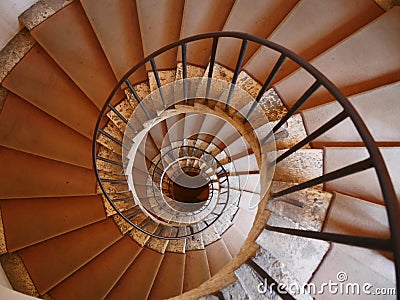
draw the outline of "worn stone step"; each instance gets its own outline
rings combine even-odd
[[[267,205],[267,209],[279,215],[289,219],[296,223],[300,224],[305,229],[310,230],[321,231],[324,224],[325,218],[333,196],[331,193],[325,192],[319,189],[309,188],[277,198],[270,199]],[[278,181],[273,181],[271,187],[271,192],[277,192],[295,185],[290,183]]]
[[[261,247],[265,249],[275,257],[291,271],[293,275],[300,283],[304,284],[308,282],[319,265],[329,248],[329,243],[323,241],[305,238],[264,230],[259,236],[256,241]],[[299,225],[288,219],[286,219],[275,214],[272,214],[268,221],[268,225],[289,228],[302,229]]]
[[[300,149],[277,164],[275,169],[275,173],[273,179],[277,181],[282,181],[295,183],[299,183],[307,181],[313,179],[322,175],[323,171],[323,150],[319,149]],[[277,153],[277,157],[285,152],[287,150],[278,150]]]

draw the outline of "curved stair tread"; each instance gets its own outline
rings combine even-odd
[[[135,259],[107,296],[105,299],[126,299],[130,298],[139,299],[147,299],[150,292],[158,271],[163,260],[164,255],[148,248],[144,248]],[[142,270],[139,273],[138,270]]]
[[[149,295],[148,299],[165,299],[173,297],[181,294],[183,290],[184,275],[185,269],[185,263],[186,255],[181,253],[166,252],[157,274],[157,276],[153,284],[152,289]]]
[[[209,267],[211,276],[215,274],[221,269],[228,263],[229,263],[232,258],[232,257],[224,241],[225,240],[220,239],[210,244],[205,247]]]
[[[265,249],[275,257],[288,268],[296,279],[303,284],[308,282],[324,257],[330,246],[328,242],[287,235],[266,230],[264,230],[259,236],[256,241],[261,247]],[[272,213],[268,221],[268,225],[289,228],[302,229],[299,225],[290,220]]]
[[[396,95],[400,94],[400,82],[395,82],[350,97],[349,100],[354,106],[367,126],[376,142],[397,143],[400,139],[399,133],[400,129],[396,118],[398,106]],[[354,126],[350,120],[345,120],[330,130],[313,141],[314,147],[320,148],[324,145],[329,146],[330,143],[346,146],[346,143],[361,143],[362,141]],[[307,132],[311,133],[317,129],[340,112],[340,105],[332,102],[303,111],[302,114]],[[384,99],[384,101],[378,101],[378,99]],[[374,109],[369,108],[374,107]]]
[[[48,291],[99,254],[122,237],[120,232],[111,219],[101,221],[40,243],[23,249],[19,251],[23,261],[27,268],[38,291],[42,294]],[[39,259],[45,257],[45,260]]]
[[[341,42],[337,44],[311,61],[312,64],[328,77],[341,90],[344,95],[349,96],[387,84],[398,80],[398,74],[400,67],[399,47],[398,32],[400,28],[400,7],[394,7]],[[311,84],[313,79],[300,70],[293,73],[276,84],[275,87],[287,106],[291,107],[294,103]],[[308,108],[331,101],[332,99],[327,93],[325,89],[319,89],[307,102],[303,109]],[[368,43],[372,40],[374,40],[373,44]],[[378,57],[380,63],[376,63]],[[365,48],[366,43],[370,46]],[[381,46],[383,43],[385,47]]]
[[[43,157],[55,160],[85,168],[92,169],[91,149],[92,145],[91,141],[34,106],[13,94],[9,92],[0,119],[0,144],[4,146]]]
[[[0,198],[4,199],[21,198],[71,196],[94,195],[95,191],[96,181],[93,171],[87,169],[33,155],[3,147],[0,147],[0,163],[4,169],[4,179],[0,183]]]
[[[270,40],[284,46],[307,60],[310,60],[319,54],[333,46],[363,26],[372,21],[384,12],[381,8],[372,1],[367,1],[360,0],[347,3],[339,1],[331,1],[314,3],[306,1],[299,1],[296,5],[268,38]],[[264,70],[271,70],[279,57],[278,53],[261,47],[248,61],[244,68],[252,77],[260,82],[264,82],[268,73]],[[293,63],[286,61],[274,81],[275,83],[292,72],[299,67]],[[297,32],[300,25],[302,29],[301,32]],[[323,14],[324,18],[320,18]]]
[[[100,196],[78,196],[76,197],[63,197],[55,198],[51,197],[41,198],[30,198],[18,199],[18,201],[8,200],[5,199],[0,201],[1,211],[7,242],[7,247],[8,251],[15,251],[43,241],[69,232],[102,220],[105,216],[104,209]]]
[[[129,70],[130,66],[134,66],[138,62],[144,57],[141,42],[141,36],[137,12],[136,1],[110,1],[106,0],[101,2],[90,0],[83,0],[81,3],[103,50],[105,53],[117,79],[121,79],[124,74]],[[142,68],[129,77],[132,85],[147,80],[147,75],[144,68]],[[113,28],[112,32],[108,28]]]
[[[363,284],[367,283],[372,286],[370,291],[374,292],[376,288],[394,288],[395,284],[394,277],[394,268],[391,261],[383,261],[381,256],[372,251],[364,251],[368,254],[361,255],[364,249],[337,244],[333,244],[330,250],[312,278],[311,283],[315,284],[316,287],[321,287],[322,283],[330,280],[337,282],[338,273],[344,274],[345,272],[347,280],[343,283],[348,284],[361,284],[361,289]],[[396,296],[385,295],[385,299],[395,299]],[[343,298],[343,296],[331,295],[332,299],[336,299]],[[379,267],[370,267],[370,262],[377,263]],[[318,299],[322,299],[321,294],[315,298]]]
[[[99,109],[91,101],[57,64],[37,42],[32,48],[19,62],[12,70],[3,81],[2,85],[14,93],[55,118],[88,138],[92,139],[94,129],[99,113]]]
[[[92,101],[96,106],[100,109],[117,82],[109,64],[80,3],[76,1],[67,6],[62,9],[62,13],[55,14],[48,19],[31,30],[31,34],[51,56],[64,70],[84,92]]]
[[[197,287],[211,277],[207,259],[206,250],[202,249],[190,251],[186,253],[185,270],[183,290],[184,292],[189,291]]]
[[[327,191],[334,191],[379,204],[383,204],[382,195],[380,191],[378,180],[375,172],[371,169],[332,181],[326,183],[325,187]],[[359,161],[368,157],[367,151],[361,147],[327,147],[325,150],[325,156],[324,160],[325,168],[325,173],[332,171],[349,164]],[[393,183],[399,182],[400,176],[397,160],[398,162],[400,148],[396,147],[382,147],[380,150]],[[400,194],[399,186],[395,184],[395,189],[398,199]]]
[[[70,276],[55,287],[48,293],[56,299],[100,299],[104,298],[117,282],[135,258],[139,255],[142,248],[128,237],[125,236],[106,249],[92,260]]]

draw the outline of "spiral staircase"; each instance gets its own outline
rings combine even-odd
[[[398,295],[351,295],[303,292],[290,288],[313,284],[318,287],[329,281],[372,284],[371,291],[399,289],[400,268],[399,153],[398,96],[400,92],[400,7],[390,5],[390,1],[236,0],[170,0],[166,1],[144,0],[40,0],[19,17],[25,27],[0,51],[0,162],[2,173],[0,184],[0,261],[12,288],[22,294],[0,289],[4,299],[27,299],[31,296],[46,299],[364,299],[398,299]]]

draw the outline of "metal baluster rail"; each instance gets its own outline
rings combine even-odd
[[[189,37],[166,46],[153,53],[134,66],[120,81],[111,93],[101,112],[95,129],[93,141],[93,157],[94,167],[100,187],[114,209],[123,216],[109,197],[108,192],[103,183],[107,182],[111,184],[126,184],[125,180],[113,180],[101,178],[95,161],[99,160],[103,162],[120,166],[126,163],[107,159],[97,155],[97,142],[100,134],[114,142],[122,148],[126,147],[122,142],[103,130],[102,125],[107,113],[115,108],[110,105],[117,93],[127,81],[131,91],[135,96],[134,87],[128,81],[129,77],[147,63],[151,65],[164,107],[166,106],[165,98],[155,62],[156,57],[173,48],[182,47],[183,73],[185,78],[187,74],[186,50],[192,42],[210,38],[213,42],[210,51],[210,60],[208,69],[206,90],[204,100],[205,104],[209,100],[210,90],[214,67],[216,62],[216,56],[219,40],[225,38],[241,39],[242,45],[238,58],[231,86],[226,103],[226,108],[229,107],[237,78],[242,66],[244,56],[248,42],[257,43],[262,47],[266,47],[279,53],[280,57],[271,71],[265,70],[269,74],[260,91],[246,115],[244,123],[251,117],[257,104],[266,90],[270,88],[273,80],[278,73],[283,63],[287,60],[294,62],[314,78],[314,82],[265,137],[263,141],[267,141],[271,136],[278,132],[288,119],[301,109],[310,97],[321,87],[327,90],[342,107],[342,112],[330,120],[315,131],[282,154],[273,162],[278,164],[287,158],[308,143],[346,119],[350,120],[357,130],[370,157],[357,163],[351,164],[340,169],[280,191],[269,196],[275,198],[368,169],[374,169],[377,175],[387,212],[391,235],[389,239],[381,239],[366,237],[308,231],[267,226],[266,229],[288,234],[355,246],[388,251],[393,253],[397,280],[397,289],[400,290],[400,214],[398,201],[386,167],[380,152],[368,129],[358,113],[344,95],[325,76],[309,63],[284,47],[267,40],[244,33],[234,32],[212,32]],[[143,226],[134,225],[141,231],[146,232]],[[169,238],[174,239],[182,237],[174,236]],[[190,226],[192,231],[189,235],[195,234]]]

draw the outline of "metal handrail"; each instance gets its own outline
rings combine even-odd
[[[368,169],[374,168],[378,178],[384,201],[389,222],[391,236],[389,241],[382,239],[375,239],[372,244],[360,237],[341,235],[331,236],[317,232],[313,234],[313,238],[353,245],[376,248],[376,243],[384,245],[385,249],[393,252],[396,272],[398,290],[400,290],[400,217],[399,206],[393,185],[381,154],[365,123],[351,103],[329,79],[308,62],[291,51],[280,45],[268,40],[245,33],[235,32],[211,32],[188,37],[170,44],[152,53],[130,69],[118,83],[111,93],[102,109],[96,125],[93,140],[93,159],[94,169],[102,190],[107,194],[101,182],[96,164],[96,144],[99,134],[104,134],[101,127],[101,123],[106,113],[110,108],[110,102],[125,83],[132,89],[129,79],[131,75],[146,64],[150,63],[155,76],[160,95],[165,106],[163,89],[158,74],[155,58],[165,52],[174,48],[182,47],[182,61],[185,68],[183,73],[186,78],[186,47],[188,43],[200,40],[209,39],[213,40],[211,51],[206,96],[204,101],[208,100],[210,84],[215,63],[219,38],[235,38],[242,41],[242,46],[238,58],[233,79],[235,81],[240,70],[248,41],[255,43],[280,53],[280,58],[268,76],[260,92],[256,98],[256,102],[260,101],[263,94],[270,87],[273,80],[285,60],[289,59],[294,62],[314,78],[315,82],[289,110],[286,115],[278,122],[270,133],[270,136],[274,133],[307,102],[310,96],[314,94],[318,88],[323,87],[329,92],[342,107],[343,111],[333,119],[293,147],[289,149],[287,154],[277,158],[276,163],[284,159],[301,147],[301,145],[309,142],[345,119],[349,118],[356,128],[368,152],[370,157],[365,160],[324,175],[309,181],[273,194],[272,197],[277,197],[321,183]],[[285,233],[299,235],[306,234],[301,230],[292,229]],[[267,229],[279,231],[284,229],[267,225]],[[228,99],[232,96],[230,91]],[[136,99],[141,103],[136,94]]]

